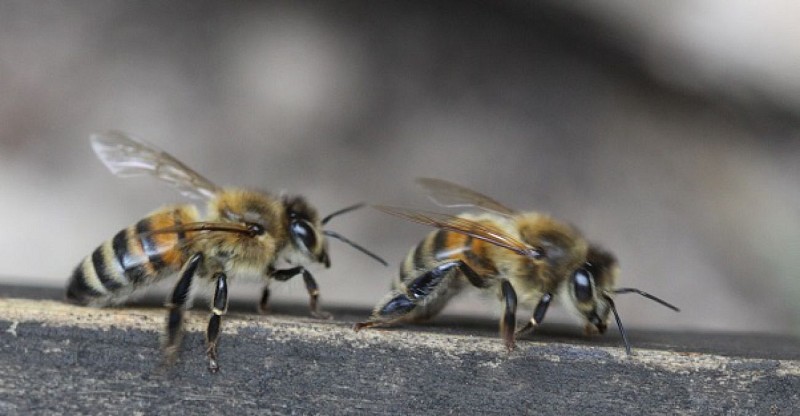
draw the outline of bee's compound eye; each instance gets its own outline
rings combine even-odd
[[[307,249],[312,252],[315,246],[316,247],[317,240],[316,235],[310,224],[306,221],[300,220],[291,221],[290,227],[292,236],[296,242],[300,243]]]
[[[573,276],[573,283],[575,296],[579,302],[587,302],[593,298],[592,279],[592,274],[587,270],[582,268],[577,270],[576,270]]]

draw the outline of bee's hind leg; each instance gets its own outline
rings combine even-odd
[[[356,323],[353,328],[357,332],[362,329],[375,326],[388,325],[394,322],[400,321],[405,316],[413,311],[417,305],[413,300],[403,293],[393,290],[378,305],[373,312],[369,320],[362,322]]]
[[[182,336],[183,317],[186,303],[189,293],[194,275],[203,259],[203,253],[195,253],[187,262],[184,266],[181,276],[172,293],[170,300],[166,305],[168,309],[167,326],[167,331],[164,348],[165,359],[168,365],[174,362]]]
[[[401,285],[401,287],[392,291],[379,303],[368,320],[354,325],[354,330],[377,326],[386,326],[400,321],[421,320],[434,316],[441,310],[457,290],[450,290],[458,270],[465,275],[472,285],[483,287],[486,283],[474,270],[461,260],[455,260],[442,263],[420,275],[409,282]]]
[[[216,373],[219,369],[217,361],[217,356],[216,347],[220,329],[221,317],[227,311],[228,297],[227,276],[223,272],[219,272],[214,275],[215,287],[215,292],[212,307],[212,313],[208,325],[206,334],[207,342],[207,354],[209,361],[208,368],[212,373]]]

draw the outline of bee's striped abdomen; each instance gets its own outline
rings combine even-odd
[[[442,230],[437,230],[432,232],[407,254],[405,261],[401,264],[400,275],[401,280],[418,275],[422,271],[426,271],[448,260],[461,260],[481,272],[495,272],[494,264],[487,254],[487,243],[464,234]]]
[[[192,206],[181,206],[162,209],[153,213],[135,224],[120,231],[112,238],[99,246],[75,268],[67,289],[67,299],[78,304],[92,304],[100,306],[121,301],[135,289],[178,271],[186,257],[186,236],[184,232],[151,233],[156,230],[178,226],[184,223],[195,222],[199,218],[196,209]]]

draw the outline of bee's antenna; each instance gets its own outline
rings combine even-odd
[[[680,309],[669,303],[655,296],[641,290],[634,288],[618,288],[612,291],[616,294],[634,293],[638,294],[656,302],[660,304],[677,312],[680,312]]]
[[[616,321],[618,327],[624,342],[627,355],[631,355],[631,348],[625,331],[622,324],[621,320],[614,303],[612,299],[608,296],[604,295],[604,297],[608,303],[612,311]]]
[[[377,255],[371,252],[365,248],[355,243],[341,235],[335,232],[328,230],[323,230],[323,234],[330,237],[337,239],[345,243],[367,255],[385,266],[389,266],[387,262]],[[340,214],[342,211],[346,212],[356,208],[352,207],[339,211]]]
[[[362,203],[358,203],[353,205],[336,211],[328,215],[321,220],[321,224],[324,225],[328,222],[335,217],[363,207],[366,204]]]
[[[681,311],[677,307],[655,296],[641,290],[634,288],[617,288],[611,292],[615,294],[635,293],[645,297],[658,303],[677,312]],[[631,350],[629,342],[613,300],[610,296],[604,294],[603,296],[608,303],[610,308],[612,311],[616,322],[624,342],[627,355],[631,355]]]

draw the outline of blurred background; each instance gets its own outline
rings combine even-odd
[[[682,307],[680,315],[633,295],[618,299],[619,310],[628,327],[800,334],[800,41],[800,4],[786,0],[763,4],[744,1],[645,2],[620,0],[597,3],[572,1],[226,2],[197,1],[180,3],[109,1],[35,2],[8,0],[0,8],[0,283],[62,287],[77,262],[104,240],[162,204],[187,200],[151,178],[119,179],[110,174],[93,155],[87,139],[92,132],[119,128],[155,143],[217,183],[305,194],[324,214],[357,201],[435,209],[413,184],[414,177],[429,176],[452,180],[484,192],[513,207],[548,212],[578,225],[590,238],[616,252],[623,268],[622,285],[642,288]],[[331,242],[333,269],[316,272],[324,305],[371,306],[384,295],[402,257],[429,230],[367,209],[336,220],[329,226],[391,260],[388,270],[338,242]],[[472,294],[453,302],[446,313],[499,314],[498,302]],[[307,302],[302,280],[273,285],[275,301]],[[232,296],[257,301],[254,286],[238,284]],[[547,320],[573,322],[554,309]]]

